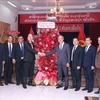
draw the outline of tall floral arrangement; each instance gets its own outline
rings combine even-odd
[[[57,69],[56,65],[57,67],[56,63],[57,57],[56,59],[56,54],[56,53],[49,56],[39,56],[38,61],[38,71],[36,76],[35,79],[36,84],[40,84],[51,85],[56,85],[57,83]],[[40,52],[47,53],[45,52],[49,52],[55,48],[55,47],[58,43],[58,38],[57,40],[59,33],[60,32],[56,29],[43,29],[40,31],[40,35],[39,33],[38,38],[35,38],[35,43],[34,41],[35,45],[35,49]]]

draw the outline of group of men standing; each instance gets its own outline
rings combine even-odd
[[[18,36],[18,43],[13,44],[13,38],[10,34],[8,37],[8,41],[6,43],[2,44],[0,42],[0,86],[4,86],[3,85],[1,81],[2,77],[2,67],[4,64],[4,79],[5,85],[11,84],[15,84],[14,83],[12,80],[13,68],[13,64],[15,64],[16,85],[18,85],[22,84],[23,86],[23,88],[27,88],[26,84],[28,84],[30,86],[36,86],[34,85],[36,84],[32,83],[33,77],[35,56],[35,54],[37,54],[41,55],[41,53],[38,53],[40,52],[34,50],[34,47],[33,38],[32,34],[29,34],[27,38],[27,41],[24,42],[24,40],[23,36]]]
[[[79,47],[79,42],[77,38],[74,38],[73,41],[73,45],[74,45],[72,50],[70,51],[72,51],[71,56],[71,69],[72,81],[73,79],[72,84],[73,82],[72,87],[72,88],[76,88],[75,91],[78,91],[80,89],[81,83],[81,75],[82,77],[81,72],[82,70],[80,69],[83,69],[84,74],[86,82],[85,88],[82,89],[82,91],[87,91],[89,93],[93,91],[94,85],[94,74],[95,72],[97,82],[98,84],[99,90],[96,92],[94,93],[99,94],[100,92],[100,63],[99,65],[100,61],[100,36],[98,39],[98,46],[96,50],[96,47],[92,45],[92,39],[89,37],[87,37],[85,41],[86,45],[83,49],[80,45]]]
[[[74,89],[76,90],[74,91],[79,91],[81,86],[81,82],[82,70],[83,70],[86,82],[85,88],[82,89],[82,91],[87,91],[89,93],[93,91],[94,85],[94,71],[96,75],[96,79],[98,84],[99,89],[96,93],[98,94],[100,91],[100,63],[99,65],[100,61],[100,38],[99,36],[98,41],[99,46],[98,46],[96,51],[96,47],[92,45],[92,41],[91,37],[87,37],[85,41],[86,46],[85,47],[81,47],[79,44],[79,40],[76,38],[73,39],[73,45],[70,49],[70,46],[66,43],[64,41],[64,37],[60,35],[58,38],[58,40],[59,44],[50,52],[42,54],[42,55],[47,56],[52,54],[56,52],[57,52],[57,56],[58,60],[57,58],[58,64],[57,62],[58,74],[58,84],[56,88],[60,88],[63,87],[63,74],[64,72],[65,79],[65,83],[64,90],[67,90],[68,88],[68,67],[70,67],[71,71],[72,80],[72,84],[71,88]]]
[[[41,56],[47,56],[57,52],[57,60],[58,78],[58,82],[57,89],[63,87],[63,75],[64,73],[65,81],[64,90],[67,90],[68,88],[69,83],[68,74],[68,69],[70,66],[72,79],[72,84],[71,88],[76,90],[74,91],[76,91],[80,90],[81,84],[81,73],[83,68],[83,70],[86,82],[85,88],[81,90],[86,91],[86,89],[88,93],[92,92],[94,87],[94,72],[95,72],[99,90],[96,92],[94,93],[99,93],[100,91],[100,63],[99,65],[100,59],[100,36],[98,39],[98,43],[99,45],[96,51],[96,47],[92,45],[92,39],[89,37],[87,37],[85,42],[86,44],[86,46],[85,47],[81,47],[77,38],[74,38],[73,41],[73,47],[70,47],[69,44],[65,43],[64,41],[64,37],[60,35],[58,38],[58,40],[59,44],[50,52],[46,53],[41,53],[35,50],[34,47],[33,38],[32,34],[28,34],[27,41],[24,42],[24,38],[22,36],[18,36],[18,43],[13,44],[13,38],[10,34],[6,43],[2,44],[0,42],[0,85],[3,86],[2,81],[1,83],[2,73],[2,67],[4,64],[4,77],[5,85],[12,84],[14,84],[12,80],[13,66],[13,64],[15,64],[16,80],[16,85],[18,85],[22,84],[25,89],[27,88],[27,84],[30,86],[36,86],[36,84],[32,82],[33,80],[34,68],[35,58],[35,54],[37,54]]]

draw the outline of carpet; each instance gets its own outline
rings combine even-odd
[[[99,100],[99,98],[97,97],[93,97],[87,96],[86,95],[85,100]]]

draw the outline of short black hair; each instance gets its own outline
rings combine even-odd
[[[86,37],[86,39],[89,38],[92,42],[92,38],[90,37]]]
[[[17,36],[20,37],[24,37],[21,35]]]

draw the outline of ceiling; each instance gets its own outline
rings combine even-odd
[[[55,0],[9,0],[10,2],[17,6],[18,7],[13,7],[7,3],[9,1],[7,0],[0,0],[0,2],[8,7],[9,7],[18,11],[18,13],[46,13],[48,12],[49,14],[51,7],[52,9],[55,5]],[[100,12],[100,0],[60,0],[59,5],[64,8],[65,12],[65,13],[70,12]]]

